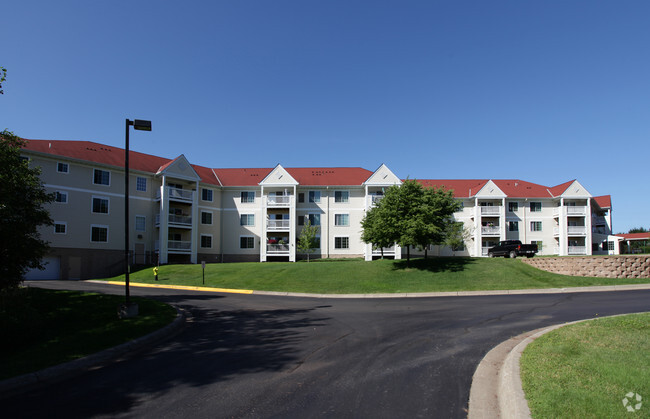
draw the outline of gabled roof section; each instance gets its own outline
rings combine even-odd
[[[549,188],[549,190],[553,197],[558,197],[562,195],[571,185],[575,180],[570,180],[572,181],[566,182],[564,183],[551,188]]]
[[[477,197],[488,198],[502,198],[507,196],[504,191],[501,190],[494,181],[488,180],[487,182],[476,194]]]
[[[279,163],[259,184],[263,186],[294,186],[298,184],[298,183]]]
[[[401,185],[402,181],[383,163],[364,183],[366,185],[387,186],[396,185]]]
[[[180,155],[175,159],[161,166],[156,174],[168,176],[175,178],[193,181],[197,181],[202,180],[184,155]]]
[[[330,168],[288,168],[287,170],[301,186],[354,186],[361,185],[372,175],[371,171],[362,168],[354,167],[334,167]]]
[[[592,197],[590,193],[576,180],[573,180],[570,184],[561,194],[560,196],[564,198],[573,198],[573,197],[577,198]]]
[[[615,236],[624,238],[626,240],[650,240],[650,232],[647,232],[643,233],[633,233],[615,234]]]
[[[446,190],[453,190],[454,196],[456,198],[468,198],[474,196],[477,192],[483,188],[488,181],[486,180],[469,179],[465,180],[449,180],[417,179],[417,181],[425,187],[434,188],[442,188]]]

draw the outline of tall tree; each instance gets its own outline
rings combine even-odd
[[[464,222],[451,222],[448,227],[449,227],[444,244],[449,247],[455,256],[455,251],[462,249],[465,245],[465,243],[471,236],[471,231],[464,227]]]
[[[1,66],[0,67],[0,94],[4,94],[4,92],[2,88],[2,84],[6,79],[7,69]]]
[[[0,248],[0,289],[17,287],[22,281],[27,270],[31,268],[43,268],[41,261],[48,249],[47,243],[41,239],[38,229],[42,226],[53,224],[49,214],[44,205],[53,201],[55,195],[46,193],[40,179],[40,169],[29,167],[28,162],[21,158],[20,151],[26,142],[9,131],[5,130],[0,133],[0,183],[3,189],[2,200],[0,204],[0,230],[2,237]]]
[[[298,240],[298,250],[307,254],[308,263],[310,259],[310,255],[318,245],[317,240],[317,236],[319,228],[315,225],[312,225],[306,216],[306,221],[300,234]]]
[[[423,188],[421,184],[414,180],[407,180],[400,186],[395,185],[387,189],[383,199],[379,201],[375,207],[368,211],[362,223],[364,230],[361,238],[367,243],[396,243],[407,249],[407,267],[410,262],[410,246],[424,249],[431,244],[442,244],[449,229],[447,225],[453,221],[453,214],[458,208],[460,204],[454,200],[452,191],[446,191],[442,189]]]

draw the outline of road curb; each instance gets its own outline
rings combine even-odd
[[[281,291],[266,291],[189,286],[137,283],[131,282],[129,286],[134,287],[173,289],[204,292],[229,293],[257,295],[317,298],[335,298],[342,299],[365,298],[417,298],[475,296],[515,295],[536,294],[557,294],[591,292],[604,292],[638,290],[650,290],[650,284],[632,284],[601,286],[536,289],[498,290],[470,291],[428,292],[393,293],[336,294],[287,292]],[[124,286],[124,282],[119,282],[96,280],[87,280],[83,282]]]
[[[592,318],[558,324],[526,332],[501,343],[488,352],[480,362],[472,378],[469,401],[468,414],[468,419],[496,418],[495,417],[510,419],[532,418],[523,389],[520,372],[520,358],[525,349],[529,344],[543,335],[559,328],[570,325],[602,318],[622,316],[621,315]],[[638,313],[628,313],[623,315],[636,314]]]
[[[137,352],[162,341],[181,331],[185,324],[186,313],[181,309],[172,305],[177,311],[176,318],[168,325],[149,334],[91,355],[38,371],[0,381],[0,399],[12,396],[66,379],[80,374],[88,370],[101,367],[108,362],[127,354]]]

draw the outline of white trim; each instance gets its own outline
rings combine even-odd
[[[147,224],[146,217],[147,219],[146,215],[137,215],[137,213],[134,217],[134,231],[139,232],[145,232],[147,231],[146,226]],[[138,226],[137,220],[139,216],[140,217],[144,219],[144,229],[142,230],[138,230],[137,226]]]
[[[246,205],[249,204],[255,204],[256,198],[257,200],[257,195],[255,190],[241,190],[239,196],[240,194],[240,204]],[[248,194],[252,193],[253,195],[253,201],[243,201],[242,199],[242,195],[243,193],[247,193]]]
[[[237,247],[241,250],[252,250],[256,249],[255,244],[255,237],[257,236],[245,235],[240,235],[239,238],[239,247]],[[241,239],[243,238],[249,238],[253,239],[253,246],[252,248],[248,247],[241,247]]]
[[[256,225],[256,218],[254,213],[240,213],[240,218],[239,216],[240,222],[240,227],[255,227]],[[242,216],[244,216],[244,215],[253,217],[253,223],[251,224],[242,224]]]
[[[209,188],[200,187],[200,200],[203,202],[214,202],[214,190]],[[210,191],[210,199],[203,199],[203,190]]]
[[[349,204],[350,202],[350,190],[348,189],[339,189],[333,191],[334,203],[341,204]],[[336,201],[336,193],[339,192],[346,192],[347,194],[347,200],[345,201]]]
[[[65,204],[67,205],[69,201],[69,195],[67,191],[62,191],[56,190],[54,194],[61,194],[61,196],[65,196],[65,201],[57,201],[56,199],[56,195],[55,196],[54,204]]]
[[[57,173],[68,174],[70,173],[70,165],[69,163],[57,161],[56,164],[57,165],[56,170]],[[62,165],[66,165],[67,170],[65,171],[60,171],[59,168],[60,163]]]
[[[213,225],[213,220],[214,216],[213,211],[208,211],[200,210],[200,224],[203,225]],[[210,215],[210,223],[204,223],[203,220],[203,214],[205,213],[209,213]]]
[[[332,215],[334,215],[334,226],[337,227],[349,227],[350,225],[350,214],[346,212],[336,212]],[[338,215],[343,215],[347,216],[347,224],[337,224],[336,220]]]
[[[211,234],[200,234],[199,244],[199,248],[204,249],[212,249],[213,247],[213,235]],[[203,237],[209,237],[210,239],[210,245],[209,247],[205,246],[202,245],[202,241]]]
[[[350,237],[346,235],[340,235],[338,236],[334,236],[333,239],[334,244],[333,249],[336,250],[348,250],[351,248],[350,245]],[[336,239],[347,239],[347,247],[336,247]]]
[[[136,192],[147,192],[148,188],[148,186],[147,177],[141,176],[136,176]],[[138,182],[140,179],[144,179],[145,183],[145,185],[144,190],[138,189]]]

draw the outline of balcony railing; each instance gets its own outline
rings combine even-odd
[[[494,236],[495,235],[500,235],[500,227],[496,226],[484,226],[482,227],[481,228],[481,234],[484,235]]]
[[[289,230],[290,228],[290,223],[291,221],[287,219],[284,219],[280,220],[267,220],[267,230],[270,231],[285,230]]]
[[[284,195],[286,196],[268,196],[267,199],[267,206],[270,207],[288,207],[292,204],[291,203],[292,196],[288,195]]]
[[[584,246],[568,246],[568,254],[571,255],[586,255],[586,247]]]
[[[481,206],[481,215],[499,215],[500,213],[500,206]]]
[[[172,240],[168,241],[168,251],[185,252],[191,252],[191,242],[189,241],[181,241]]]
[[[482,256],[487,256],[490,248],[492,247],[483,247],[482,246],[481,251]]]
[[[567,206],[567,214],[568,216],[581,215],[586,215],[587,213],[587,207],[583,206]]]
[[[395,246],[390,246],[392,247],[383,248],[383,255],[386,256],[395,255]],[[378,249],[373,248],[372,253],[372,255],[377,256],[381,256],[382,254],[382,249],[376,248]]]
[[[267,244],[267,254],[288,254],[290,250],[289,248],[289,244]]]
[[[584,226],[568,226],[568,235],[586,235],[586,227]]]
[[[169,214],[168,217],[168,225],[173,225],[192,226],[192,216],[181,216]],[[155,214],[155,226],[160,226],[160,214]]]
[[[194,191],[175,188],[176,187],[167,187],[167,192],[169,199],[184,201],[189,201],[189,202],[193,201],[193,195]],[[160,199],[160,190],[157,193],[157,198]]]

